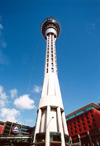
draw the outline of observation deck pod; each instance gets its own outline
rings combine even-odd
[[[54,33],[57,38],[60,36],[62,29],[61,25],[59,21],[60,20],[58,20],[55,18],[50,16],[50,17],[45,18],[42,22],[40,26],[40,31],[43,38],[46,39],[46,35],[49,33]]]

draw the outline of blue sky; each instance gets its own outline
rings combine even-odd
[[[1,0],[0,3],[0,120],[4,121],[8,120],[20,123],[31,126],[35,125],[38,103],[40,98],[42,85],[44,76],[45,53],[46,49],[46,41],[42,37],[40,33],[40,25],[43,20],[47,17],[52,16],[56,18],[61,22],[62,28],[62,33],[56,42],[58,74],[64,107],[66,115],[91,102],[99,103],[100,99],[100,1],[94,0],[40,0]]]

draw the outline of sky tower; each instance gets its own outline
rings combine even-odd
[[[57,38],[60,36],[61,32],[61,25],[59,21],[55,18],[51,17],[48,17],[42,21],[40,28],[41,33],[43,37],[46,41],[46,54],[45,63],[44,80],[42,89],[41,96],[38,107],[37,114],[37,118],[35,127],[34,142],[36,146],[65,146],[66,144],[66,140],[68,132],[67,131],[67,127],[66,123],[64,110],[62,100],[60,88],[58,79],[57,70],[56,51],[55,43]]]

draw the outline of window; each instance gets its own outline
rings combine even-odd
[[[46,72],[47,74],[48,72],[48,68]]]
[[[73,134],[73,132],[70,133]]]
[[[74,126],[74,129],[76,129],[76,126]]]
[[[89,119],[87,116],[86,119]]]
[[[75,126],[75,121],[74,124]]]
[[[84,121],[83,117],[82,120],[83,121]]]
[[[45,141],[45,133],[40,133],[36,134],[36,142],[41,142]]]
[[[85,124],[86,123],[82,123],[84,127]]]
[[[52,72],[54,72],[54,68],[52,68]]]
[[[89,122],[91,121],[87,121],[87,124],[91,123]]]
[[[77,126],[80,127],[80,124]]]
[[[94,117],[92,113],[91,117]]]
[[[95,122],[95,119],[92,119],[92,122]]]
[[[75,133],[77,133],[77,130],[75,130]]]
[[[88,112],[92,113],[92,110],[91,110]]]
[[[81,129],[79,129],[79,132],[81,132]]]
[[[72,126],[70,129],[72,130]]]
[[[86,130],[86,127],[84,127],[84,130]]]
[[[89,125],[88,127],[90,130],[91,126],[91,125]]]
[[[87,115],[87,112],[84,114]]]
[[[98,126],[96,124],[96,123],[94,123],[94,127]]]
[[[57,141],[61,142],[61,134],[59,133],[53,132],[55,133],[51,132],[50,133],[50,141]]]

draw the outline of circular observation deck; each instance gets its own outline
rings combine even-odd
[[[60,36],[62,30],[61,23],[59,22],[60,21],[55,18],[50,16],[50,17],[45,18],[42,22],[40,26],[40,31],[43,38],[46,39],[46,35],[49,33],[54,33],[58,39],[59,35]]]

